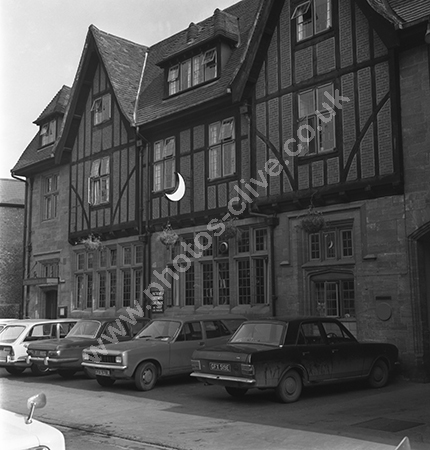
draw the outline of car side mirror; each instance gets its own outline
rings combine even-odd
[[[44,393],[40,393],[36,395],[31,397],[27,400],[27,407],[30,411],[28,416],[26,420],[27,425],[28,424],[32,423],[33,416],[34,414],[34,410],[37,408],[42,408],[46,405],[47,401],[46,396]]]

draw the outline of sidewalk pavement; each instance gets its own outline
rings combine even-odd
[[[330,415],[320,417],[316,423],[311,421],[305,426],[293,427],[287,422],[284,427],[263,425],[247,422],[227,420],[208,416],[194,415],[178,411],[176,403],[131,396],[121,399],[110,391],[95,391],[90,393],[78,389],[65,393],[61,386],[53,386],[49,396],[49,407],[38,411],[37,418],[53,424],[85,431],[101,433],[134,441],[164,446],[170,448],[192,450],[314,450],[394,450],[404,437],[409,438],[411,450],[430,450],[430,384],[413,383],[399,380],[392,388],[379,389],[375,395],[356,397],[354,401]],[[20,388],[19,396],[34,395],[34,385],[24,383]],[[16,402],[12,408],[10,398],[2,406],[12,410],[18,410]],[[64,404],[65,395],[74,397]],[[327,411],[329,404],[320,410]],[[406,444],[401,450],[409,450]]]

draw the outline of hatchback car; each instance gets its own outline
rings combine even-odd
[[[135,334],[136,329],[140,330],[150,320],[146,318],[134,319],[133,323],[122,319],[109,318],[111,319],[81,319],[70,331],[65,338],[46,340],[42,342],[35,342],[30,344],[27,349],[28,357],[28,362],[37,367],[42,371],[45,368],[57,370],[58,374],[64,378],[72,378],[76,372],[83,370],[82,364],[82,350],[87,347],[107,343],[130,340]]]
[[[27,360],[27,347],[32,342],[38,342],[56,337],[64,337],[76,323],[78,319],[25,319],[12,322],[5,327],[0,334],[0,367],[4,367],[11,375],[18,375],[23,373],[26,368],[31,368],[34,375],[40,375],[47,372],[48,368],[42,368],[28,361]]]
[[[87,368],[91,375],[94,375],[101,386],[112,386],[116,380],[134,380],[135,387],[143,392],[152,389],[159,378],[163,377],[188,374],[191,372],[191,356],[194,350],[201,347],[219,344],[227,341],[235,329],[246,319],[240,316],[211,314],[211,315],[195,315],[180,317],[160,318],[154,319],[134,338],[130,341],[85,349],[83,353],[83,366]]]
[[[390,343],[361,343],[336,319],[317,317],[318,318],[274,319],[251,321],[242,324],[226,345],[196,350],[192,357],[193,376],[206,384],[222,385],[231,396],[242,396],[251,388],[274,389],[279,400],[286,403],[297,401],[301,394],[303,386],[332,383],[356,379],[368,379],[371,386],[377,388],[385,386],[390,376],[398,365],[398,348]]]

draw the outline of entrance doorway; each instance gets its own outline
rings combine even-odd
[[[57,298],[58,300],[58,294],[56,290],[53,290],[45,292],[45,318],[50,319],[56,319],[57,317],[57,307],[58,303]]]

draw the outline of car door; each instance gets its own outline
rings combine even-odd
[[[333,371],[332,372],[332,378],[337,379],[359,377],[363,371],[364,357],[363,350],[361,346],[342,324],[334,321],[323,321],[322,324],[332,356]]]
[[[176,338],[170,344],[170,356],[169,373],[175,374],[184,373],[191,373],[191,358],[193,351],[204,345],[202,325],[200,321],[192,321],[184,322]]]
[[[325,337],[320,326],[319,321],[305,321],[307,322],[302,322],[300,327],[297,346],[299,353],[300,361],[307,371],[310,382],[319,382],[331,379],[332,375],[332,354],[331,350],[325,341]]]

